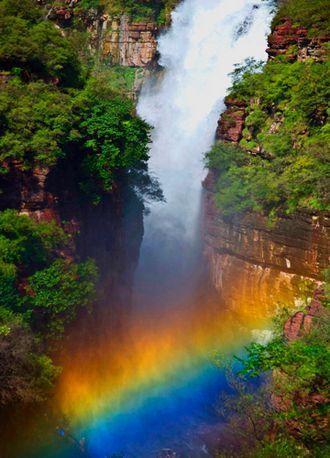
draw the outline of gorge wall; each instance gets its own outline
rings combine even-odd
[[[59,2],[49,2],[45,0],[37,0],[37,4],[44,6],[46,18],[56,23],[64,34],[73,27],[75,18],[79,21],[79,28],[88,33],[88,44],[92,56],[104,66],[114,66],[132,67],[137,70],[132,90],[133,94],[127,94],[136,97],[149,70],[156,64],[157,50],[157,36],[159,32],[159,26],[154,22],[134,22],[127,15],[115,16],[109,15],[106,10],[89,9],[85,10],[80,9],[79,0],[63,0]],[[0,199],[0,208],[17,208],[23,213],[31,215],[39,220],[55,219],[60,222],[58,211],[59,196],[56,195],[56,186],[51,188],[49,184],[49,178],[52,171],[49,167],[37,167],[32,170],[27,171],[19,161],[12,161],[4,166],[8,169],[8,173],[0,176],[0,186],[4,191]],[[0,86],[6,84],[10,76],[8,72],[0,72]],[[115,188],[114,194],[118,193],[119,188]]]
[[[307,279],[317,283],[322,277],[321,272],[328,266],[330,250],[329,244],[330,222],[328,213],[302,212],[280,217],[275,225],[270,225],[264,215],[253,213],[225,218],[216,205],[216,185],[218,178],[218,171],[210,169],[204,183],[204,228],[205,252],[209,265],[212,282],[225,304],[235,309],[236,304],[243,303],[253,311],[253,304],[259,304],[266,311],[279,302],[293,302],[301,280]],[[284,18],[273,29],[268,41],[269,46],[267,50],[270,59],[282,55],[288,62],[303,61],[309,59],[319,62],[325,60],[325,49],[323,45],[329,37],[310,37],[306,28],[301,26],[295,26],[290,18]],[[225,101],[226,109],[220,118],[216,135],[217,141],[238,144],[242,138],[247,114],[247,104],[229,96]],[[251,154],[266,154],[257,148]],[[276,129],[276,119],[272,128]]]
[[[124,173],[119,176],[109,193],[103,196],[101,202],[96,206],[81,192],[78,166],[74,162],[78,159],[60,161],[52,167],[38,166],[28,169],[17,159],[2,165],[7,169],[7,174],[0,174],[0,210],[12,208],[39,221],[55,221],[63,226],[72,237],[72,251],[68,256],[94,257],[99,267],[104,299],[109,303],[110,297],[117,307],[128,303],[133,273],[137,262],[143,233],[143,204],[128,184]],[[88,34],[89,51],[93,59],[105,67],[112,66],[134,67],[136,71],[136,80],[132,89],[135,97],[149,68],[155,63],[158,27],[154,22],[133,22],[125,15],[113,17],[106,12],[94,9],[80,10],[78,1],[51,2],[40,0],[36,2],[44,8],[44,15],[47,20],[54,22],[64,36],[76,27],[74,21],[79,20],[78,28]],[[11,77],[8,72],[0,72],[0,87],[6,85]]]

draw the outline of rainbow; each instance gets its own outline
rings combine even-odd
[[[265,326],[264,310],[252,310],[242,304],[237,310],[223,310],[212,302],[196,307],[179,307],[178,311],[160,319],[159,314],[144,316],[134,315],[124,333],[105,332],[97,338],[94,345],[81,346],[64,364],[65,369],[57,392],[57,401],[62,412],[70,419],[77,438],[85,438],[89,454],[94,457],[102,457],[125,451],[125,456],[152,456],[152,450],[156,450],[158,441],[161,447],[168,439],[169,447],[176,437],[181,437],[196,428],[196,418],[199,423],[217,421],[212,409],[217,395],[226,385],[223,375],[215,366],[212,360],[214,350],[228,354],[241,348],[250,338],[251,330]],[[150,443],[150,450],[145,454],[146,442]],[[143,451],[137,452],[139,445]]]

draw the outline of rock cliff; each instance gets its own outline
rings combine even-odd
[[[257,304],[266,310],[270,309],[276,302],[293,301],[301,280],[306,279],[317,282],[320,278],[320,272],[328,266],[330,221],[328,217],[312,215],[301,215],[288,218],[281,218],[275,228],[270,228],[265,217],[249,214],[248,216],[235,218],[229,222],[224,219],[216,207],[211,171],[205,183],[204,205],[205,219],[204,233],[205,241],[205,251],[209,264],[212,282],[218,291],[223,301],[229,306],[234,307],[241,302],[253,307]]]
[[[48,2],[38,2],[44,3],[48,11],[47,18],[54,21],[64,29],[71,26],[75,17],[80,21],[89,33],[89,44],[91,51],[99,57],[106,64],[145,68],[153,64],[155,61],[157,50],[157,36],[159,32],[159,28],[155,22],[147,21],[141,21],[137,22],[130,19],[127,15],[115,16],[107,12],[106,6],[99,10],[92,8],[88,10],[80,8],[79,0],[63,0],[54,4],[47,4]]]
[[[269,48],[266,50],[270,58],[273,58],[280,55],[285,55],[291,61],[297,60],[299,61],[303,61],[309,58],[312,58],[317,61],[322,61],[326,59],[326,48],[324,44],[329,41],[329,37],[324,35],[323,36],[309,37],[308,28],[301,26],[295,26],[290,18],[283,18],[280,23],[280,24],[275,27],[268,39]]]
[[[13,208],[40,221],[55,221],[63,225],[68,232],[74,235],[75,247],[73,251],[84,257],[92,257],[96,259],[100,272],[102,287],[107,299],[107,306],[112,301],[118,308],[128,304],[133,272],[138,259],[139,249],[143,232],[143,205],[127,184],[124,176],[119,178],[108,195],[104,196],[98,207],[91,204],[81,191],[79,183],[81,179],[74,160],[64,163],[60,161],[53,167],[35,167],[27,170],[23,163],[13,159],[10,163],[0,164],[7,170],[7,174],[0,174],[0,211],[7,208]],[[128,17],[111,18],[107,15],[93,10],[83,13],[78,8],[79,0],[52,2],[37,0],[45,9],[45,18],[55,22],[64,34],[73,24],[74,17],[79,14],[83,29],[89,31],[91,52],[100,54],[105,63],[140,68],[144,70],[154,61],[157,47],[156,36],[158,29],[154,23],[131,23]],[[11,77],[9,72],[1,71],[0,76],[0,86],[6,84]]]
[[[157,40],[158,28],[156,24],[152,22],[132,22],[125,14],[119,18],[112,18],[107,15],[101,17],[96,19],[89,28],[94,38],[94,43],[98,43],[98,48],[103,60],[111,64],[116,65],[144,68],[154,64],[157,50]]]
[[[275,303],[294,300],[299,283],[305,278],[317,283],[321,278],[321,272],[328,266],[330,251],[329,241],[330,223],[329,215],[313,213],[301,213],[290,216],[282,215],[276,224],[271,226],[265,217],[259,214],[247,214],[226,219],[217,208],[215,194],[218,176],[216,170],[209,170],[208,175],[204,182],[204,227],[205,253],[209,264],[211,280],[223,302],[232,308],[243,303],[252,309],[257,304],[265,310],[271,310]],[[269,37],[269,46],[267,50],[270,59],[283,54],[291,61],[311,58],[317,61],[324,60],[326,37],[309,38],[306,28],[293,25],[291,20],[286,18],[275,27]],[[237,144],[242,138],[246,116],[247,104],[228,96],[225,102],[226,108],[219,121],[216,136],[217,140]],[[251,154],[266,154],[256,150]]]

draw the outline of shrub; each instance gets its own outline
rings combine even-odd
[[[329,201],[328,186],[330,178],[329,151],[330,134],[327,113],[329,95],[328,80],[329,68],[327,63],[304,62],[286,63],[276,61],[268,63],[261,71],[260,65],[254,62],[248,62],[246,68],[237,68],[230,96],[247,102],[247,114],[243,136],[239,146],[233,147],[225,143],[217,144],[207,156],[208,165],[217,169],[220,175],[217,190],[217,204],[226,216],[245,211],[257,211],[272,216],[279,213],[292,213],[298,210],[324,211],[329,209]]]
[[[42,78],[46,80],[57,78],[62,86],[76,86],[81,84],[81,68],[77,54],[70,44],[69,40],[62,36],[60,32],[53,23],[43,20],[40,9],[35,7],[35,2],[31,0],[23,2],[3,0],[0,4],[0,68],[5,70],[20,69],[25,79]]]
[[[91,79],[83,92],[77,97],[76,106],[78,117],[77,129],[80,133],[85,155],[82,164],[84,176],[83,188],[93,195],[96,201],[102,190],[107,191],[111,190],[115,174],[119,170],[137,167],[148,159],[148,148],[150,126],[135,115],[133,102],[127,98],[113,92],[111,85],[103,80]]]
[[[329,26],[330,22],[330,4],[329,0],[286,0],[285,2],[281,2],[280,7],[273,21],[273,25],[277,25],[281,19],[288,17],[291,18],[296,25],[302,25],[308,28],[311,35],[329,34],[330,30]]]
[[[59,254],[67,246],[68,238],[61,228],[54,223],[39,223],[24,215],[20,215],[11,209],[0,213],[0,306],[12,311],[19,312],[24,318],[41,337],[61,336],[65,330],[65,326],[72,321],[80,309],[91,304],[94,296],[94,290],[97,274],[95,265],[91,260],[79,264],[62,259]]]
[[[178,2],[178,0],[104,0],[104,3],[108,11],[113,14],[119,14],[124,12],[130,16],[135,21],[153,20],[163,24],[167,21],[167,17],[170,12]]]
[[[27,289],[29,295],[24,301],[24,309],[30,317],[33,329],[40,333],[57,339],[62,336],[66,326],[75,318],[79,309],[90,305],[95,293],[94,285],[96,281],[97,273],[95,265],[93,261],[89,261],[79,264],[73,264],[59,259],[45,269],[36,272],[33,276],[29,278]]]
[[[59,158],[65,155],[65,144],[69,140],[72,124],[71,100],[69,96],[42,82],[24,84],[16,79],[9,82],[0,94],[0,128],[1,132],[0,147],[0,164],[2,164],[2,173],[6,172],[8,163],[14,159],[21,162],[24,170],[38,166],[53,166]]]
[[[6,210],[0,213],[0,245],[2,249],[0,252],[0,258],[3,262],[16,265],[23,273],[27,272],[32,273],[37,269],[45,266],[57,256],[57,251],[68,243],[68,238],[62,229],[53,222],[43,222],[39,223],[25,215],[19,215],[17,211],[13,210]]]

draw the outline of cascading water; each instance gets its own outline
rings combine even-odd
[[[200,294],[201,265],[200,208],[203,172],[203,155],[212,146],[217,122],[234,66],[249,57],[265,59],[266,37],[271,15],[269,6],[265,0],[184,0],[173,13],[171,28],[159,38],[160,63],[164,68],[161,78],[145,84],[138,105],[139,114],[154,126],[151,150],[150,169],[160,182],[165,198],[165,202],[153,202],[145,219],[145,230],[135,282],[133,305],[126,322],[118,335],[99,335],[94,348],[88,348],[73,360],[64,372],[59,393],[61,408],[74,423],[76,437],[86,439],[88,454],[93,457],[120,456],[137,458],[157,456],[157,450],[170,447],[191,457],[212,456],[198,434],[199,430],[218,421],[213,412],[213,406],[218,393],[225,385],[223,377],[209,362],[208,354],[215,349],[229,350],[239,348],[247,334],[256,324],[253,320],[249,323],[239,307],[234,311],[225,310]]]
[[[223,100],[230,83],[229,73],[233,71],[234,65],[249,57],[265,59],[265,41],[270,15],[264,0],[185,0],[172,15],[172,28],[159,39],[160,64],[164,67],[163,79],[157,84],[146,84],[139,99],[138,113],[154,127],[150,164],[150,170],[159,180],[167,203],[153,204],[150,215],[145,219],[145,233],[137,276],[137,283],[144,285],[144,298],[154,300],[155,290],[159,287],[161,302],[169,305],[168,295],[174,288],[176,297],[185,286],[191,287],[191,277],[195,270],[199,245],[198,222],[200,207],[201,183],[203,175],[203,155],[212,145],[218,118],[223,105]]]

